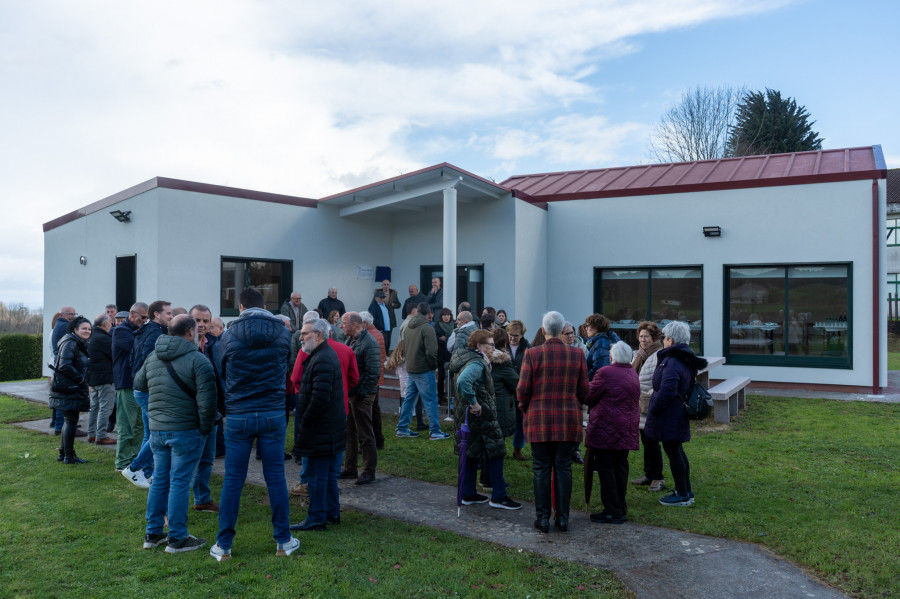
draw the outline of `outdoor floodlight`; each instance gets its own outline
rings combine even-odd
[[[118,221],[123,223],[130,222],[130,217],[131,211],[114,210],[109,213]]]
[[[703,226],[703,233],[705,237],[721,237],[721,228],[718,226]]]
[[[86,265],[87,259],[86,261],[86,257],[82,255],[82,256],[79,257],[79,261],[81,265]]]

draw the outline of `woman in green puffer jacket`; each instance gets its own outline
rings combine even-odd
[[[506,491],[506,483],[503,477],[503,461],[506,451],[503,433],[497,418],[497,409],[489,359],[495,349],[491,331],[477,330],[470,335],[467,348],[454,353],[451,359],[451,370],[456,376],[456,395],[455,423],[457,430],[463,425],[468,411],[468,434],[462,498],[463,505],[488,502],[488,498],[477,493],[475,487],[476,476],[482,457],[486,457],[492,490],[489,506],[502,509],[520,509],[521,505],[510,498]],[[454,452],[459,453],[460,448],[458,438]]]

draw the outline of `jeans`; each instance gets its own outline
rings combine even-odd
[[[143,435],[143,426],[138,407],[131,389],[118,389],[116,393],[117,397],[117,431],[118,429],[115,467],[120,470],[129,466],[141,448],[141,439]]]
[[[88,417],[88,436],[98,439],[103,439],[107,437],[108,433],[107,429],[111,412],[115,403],[115,391],[112,384],[104,384],[102,385],[92,386],[90,390],[90,411]]]
[[[360,452],[362,456],[362,463],[364,472],[374,475],[377,463],[377,452],[372,420],[372,415],[375,393],[367,396],[354,396],[350,398],[350,411],[348,415],[347,428],[346,462],[344,470],[355,475],[358,471],[358,459]]]
[[[316,456],[308,458],[307,469],[309,503],[307,521],[311,524],[325,524],[327,520],[339,518],[340,514],[339,494],[337,481],[339,477],[344,451],[332,456]]]
[[[492,488],[491,501],[497,502],[502,500],[507,496],[506,487],[506,483],[503,474],[503,457],[487,458],[487,469]],[[463,483],[463,495],[469,496],[477,494],[475,486],[477,471],[480,460],[477,459],[467,458],[464,474]]]
[[[592,449],[591,451],[596,453],[596,461],[600,484],[600,490],[601,500],[604,507],[603,511],[614,517],[623,517],[627,515],[626,492],[627,488],[629,467],[628,460],[628,450],[616,450]]]
[[[61,431],[64,424],[64,418],[63,411],[61,410],[52,409],[51,424],[53,424],[55,431]]]
[[[164,529],[164,517],[168,517],[169,534],[170,540],[175,541],[185,538],[188,534],[187,523],[190,485],[195,473],[204,439],[197,429],[184,431],[151,431],[151,440],[155,464],[155,476],[148,495],[146,517],[147,524],[146,529],[147,534],[162,534]]]
[[[663,467],[662,453],[659,441],[649,439],[644,434],[644,430],[640,429],[640,437],[643,447],[643,467],[645,476],[651,480],[663,480],[663,475],[662,473]]]
[[[688,495],[692,490],[690,482],[690,472],[689,461],[684,451],[682,442],[664,442],[662,444],[665,452],[669,459],[671,469],[675,485],[676,492],[680,495]]]
[[[434,370],[422,373],[407,373],[408,379],[406,393],[402,403],[400,417],[397,427],[397,432],[404,432],[409,430],[409,425],[415,408],[417,396],[421,394],[428,416],[431,434],[441,433],[436,390],[436,382]]]
[[[555,503],[557,520],[562,524],[567,525],[568,521],[572,486],[572,474],[571,465],[575,442],[540,442],[531,444],[532,452],[536,516],[540,519],[550,518],[552,504]],[[555,479],[551,493],[551,485],[554,474]]]
[[[230,549],[235,535],[235,527],[238,517],[240,498],[247,474],[249,460],[254,440],[256,440],[262,459],[263,474],[266,482],[272,514],[273,535],[276,542],[283,543],[290,541],[288,494],[284,466],[284,450],[286,427],[283,409],[269,412],[230,414],[225,419],[225,439],[226,443],[225,476],[220,498],[218,545],[224,549]]]
[[[154,467],[154,461],[152,448],[149,439],[150,434],[149,425],[149,394],[134,389],[134,398],[141,411],[141,415],[143,427],[143,441],[138,454],[131,463],[131,470],[134,471],[142,470],[147,478],[152,478]]]
[[[215,457],[217,430],[218,426],[214,425],[208,436],[204,437],[203,444],[200,450],[199,460],[196,473],[192,484],[193,492],[194,505],[199,505],[211,502],[212,500],[209,482]]]
[[[513,447],[516,449],[521,449],[525,446],[524,427],[524,414],[516,405],[515,410],[515,426],[513,438]]]

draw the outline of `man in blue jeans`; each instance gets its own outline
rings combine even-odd
[[[217,435],[219,423],[222,417],[218,408],[221,395],[221,382],[216,372],[217,408],[216,419],[209,434],[205,438],[192,486],[194,503],[193,510],[203,512],[218,513],[219,507],[217,503],[213,501],[210,486],[210,479],[215,458]],[[190,308],[188,313],[195,322],[199,351],[209,359],[215,372],[214,355],[214,347],[217,339],[208,333],[212,316],[209,308],[201,304],[197,304]]]
[[[213,369],[208,359],[197,351],[195,340],[196,322],[186,314],[172,318],[170,333],[159,337],[154,350],[145,360],[134,381],[134,390],[149,394],[148,404],[150,435],[155,463],[155,478],[148,494],[146,517],[147,524],[143,547],[149,550],[165,542],[167,554],[196,550],[206,544],[206,540],[189,535],[187,526],[188,502],[191,484],[205,439],[213,428],[216,414],[216,383]],[[168,535],[164,529],[166,516],[169,528]]]
[[[396,433],[396,437],[417,437],[418,433],[409,429],[409,425],[416,404],[417,396],[421,395],[429,419],[430,433],[430,440],[442,440],[450,438],[450,435],[441,431],[436,386],[435,370],[437,366],[437,339],[434,327],[429,322],[432,315],[431,308],[427,302],[421,302],[418,307],[418,313],[411,318],[403,335],[404,353],[406,357],[406,369],[408,374],[406,394],[401,405],[401,411]]]
[[[287,363],[290,355],[290,334],[281,321],[265,309],[265,299],[258,290],[248,287],[239,295],[240,317],[220,337],[215,351],[218,369],[224,388],[226,412],[225,427],[225,478],[220,497],[218,542],[209,551],[218,561],[230,559],[242,490],[245,483],[252,446],[255,439],[262,459],[263,472],[267,487],[276,544],[276,556],[287,556],[300,547],[299,541],[290,535],[288,494],[284,469],[285,424],[284,405]]]

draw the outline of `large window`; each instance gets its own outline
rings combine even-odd
[[[900,246],[900,238],[898,238],[898,231],[900,231],[900,218],[887,218],[886,225],[887,223],[887,244],[889,247]]]
[[[644,320],[651,320],[662,326],[673,320],[680,320],[688,323],[691,330],[691,347],[698,353],[702,353],[702,269],[698,266],[692,267],[595,269],[595,309],[606,316],[611,322],[611,327],[620,337],[634,348],[638,347],[636,332],[638,324]]]
[[[727,362],[733,364],[851,368],[851,264],[808,264],[801,265],[724,266],[725,309],[729,322],[724,331]]]
[[[277,313],[281,304],[292,292],[292,261],[253,259],[255,258],[221,257],[221,316],[237,316],[239,312],[239,295],[246,287],[254,287],[262,293],[266,302],[266,309]]]

